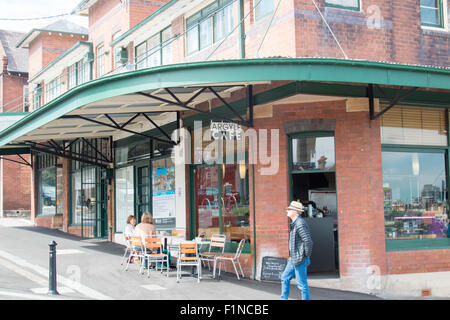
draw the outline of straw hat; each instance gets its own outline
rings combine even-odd
[[[289,206],[289,207],[286,208],[289,210],[295,210],[299,212],[304,212],[303,207],[303,206],[300,202],[294,201],[292,201]]]

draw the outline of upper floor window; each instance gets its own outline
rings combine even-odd
[[[255,8],[255,19],[257,20],[264,17],[268,15],[274,11],[274,0],[253,0],[253,5]]]
[[[442,0],[420,0],[421,24],[424,26],[438,27],[441,28],[444,26],[443,21],[444,21],[443,16],[444,11],[443,8],[443,4]]]
[[[120,51],[123,49],[119,46],[117,46],[114,48],[113,65],[113,69],[117,68],[117,67],[121,66],[121,60]],[[112,36],[112,41],[116,40],[121,35],[121,31],[116,31]]]
[[[151,67],[168,64],[172,62],[171,37],[171,28],[169,27],[154,35],[144,42],[138,45],[135,49],[135,59],[136,69],[146,68]]]
[[[325,3],[326,6],[354,10],[360,10],[360,0],[326,0]]]
[[[46,88],[45,93],[45,103],[47,103],[60,95],[62,91],[61,88],[62,84],[61,80],[61,76],[58,76],[58,77],[49,82],[45,87]]]
[[[104,45],[102,44],[97,47],[96,58],[97,73],[97,77],[100,77],[104,75],[105,71],[105,63],[104,58],[105,60],[105,54]]]
[[[233,14],[232,5],[229,0],[218,0],[190,17],[186,20],[187,30],[186,42],[187,52],[188,55],[203,49],[224,38],[232,31],[233,25]]]
[[[80,60],[69,67],[68,82],[68,89],[70,89],[74,87],[90,80],[90,63],[82,60]]]

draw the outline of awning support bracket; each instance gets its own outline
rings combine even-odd
[[[248,122],[228,103],[210,86],[208,87],[204,87],[199,90],[190,98],[186,102],[182,102],[169,88],[163,88],[174,100],[170,100],[150,94],[142,92],[137,92],[137,94],[171,105],[174,105],[184,109],[207,115],[213,119],[225,121],[238,124],[244,126],[249,127],[253,127],[253,122],[251,118]],[[190,106],[189,105],[193,100],[201,94],[205,92],[207,89],[212,93],[235,115],[240,119],[238,120],[234,120],[224,116],[219,115],[209,111],[200,110]],[[252,105],[249,105],[249,108],[252,108]],[[253,114],[253,110],[249,113]],[[249,89],[249,94],[251,91]]]
[[[32,165],[21,156],[22,155],[17,154],[23,161],[23,162],[7,158],[6,158],[2,156],[0,156],[0,160],[3,160],[12,162],[31,167]]]
[[[418,87],[414,87],[406,92],[402,96],[402,92],[404,87],[400,85],[400,87],[393,98],[388,97],[382,88],[373,84],[369,84],[368,87],[367,95],[369,99],[369,105],[370,119],[375,120],[391,109],[395,106],[399,104],[411,94],[417,91]],[[374,89],[375,85],[380,92],[381,92],[385,99],[391,103],[387,107],[375,114],[374,105]]]
[[[89,118],[79,115],[68,115],[61,118],[65,119],[69,119],[74,118],[81,119],[86,121],[91,122],[104,126],[108,127],[129,133],[136,135],[138,135],[154,140],[164,143],[171,144],[175,145],[177,143],[175,141],[162,139],[155,137],[139,132],[134,131],[127,129],[123,126],[118,125],[114,120],[113,124],[105,123],[98,120],[93,119]],[[111,120],[113,119],[108,115],[104,114],[105,117]],[[134,116],[135,119],[138,116],[142,114],[140,113]],[[130,119],[126,124],[130,123],[132,119]]]

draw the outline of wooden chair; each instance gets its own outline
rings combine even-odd
[[[146,249],[144,253],[144,258],[147,262],[148,272],[148,277],[150,277],[150,266],[153,262],[157,268],[158,264],[160,262],[161,272],[163,274],[163,264],[166,263],[167,277],[169,276],[169,259],[167,254],[163,253],[163,249],[162,242],[160,237],[146,237],[144,240],[144,246],[149,251],[148,253]]]
[[[197,242],[185,242],[180,244],[180,248],[177,261],[177,284],[181,278],[181,267],[186,266],[197,267],[198,281],[200,283],[201,275],[201,262],[197,248]]]
[[[233,262],[232,263],[237,276],[238,280],[240,280],[239,274],[237,269],[236,267],[236,263],[238,264],[243,278],[244,274],[241,265],[239,261],[239,258],[242,252],[242,250],[246,240],[242,239],[239,243],[234,257],[218,256],[215,257],[213,274],[213,278],[215,278],[217,261],[218,263],[219,261],[219,275],[220,277],[220,273],[221,269],[220,269],[222,262],[229,261]]]
[[[210,262],[214,262],[215,261],[215,257],[219,255],[223,255],[225,247],[226,239],[226,235],[218,234],[213,234],[210,241],[208,251],[204,252],[200,252],[200,259],[204,262],[208,262],[208,267],[210,271]]]
[[[131,248],[131,249],[129,257],[125,271],[127,271],[131,260],[133,259],[131,258],[137,258],[141,261],[140,265],[139,273],[142,273],[143,266],[144,260],[144,248],[141,237],[139,236],[131,236],[129,237],[129,241]]]

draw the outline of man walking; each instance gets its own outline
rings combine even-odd
[[[310,255],[311,257],[313,243],[310,235],[308,226],[304,220],[300,216],[301,212],[304,212],[301,202],[292,201],[288,208],[286,209],[287,215],[291,220],[289,228],[289,259],[285,269],[281,277],[282,291],[280,299],[287,300],[289,296],[290,286],[291,279],[295,276],[297,284],[302,296],[302,300],[310,300],[309,290],[307,282],[307,268],[310,264]]]

